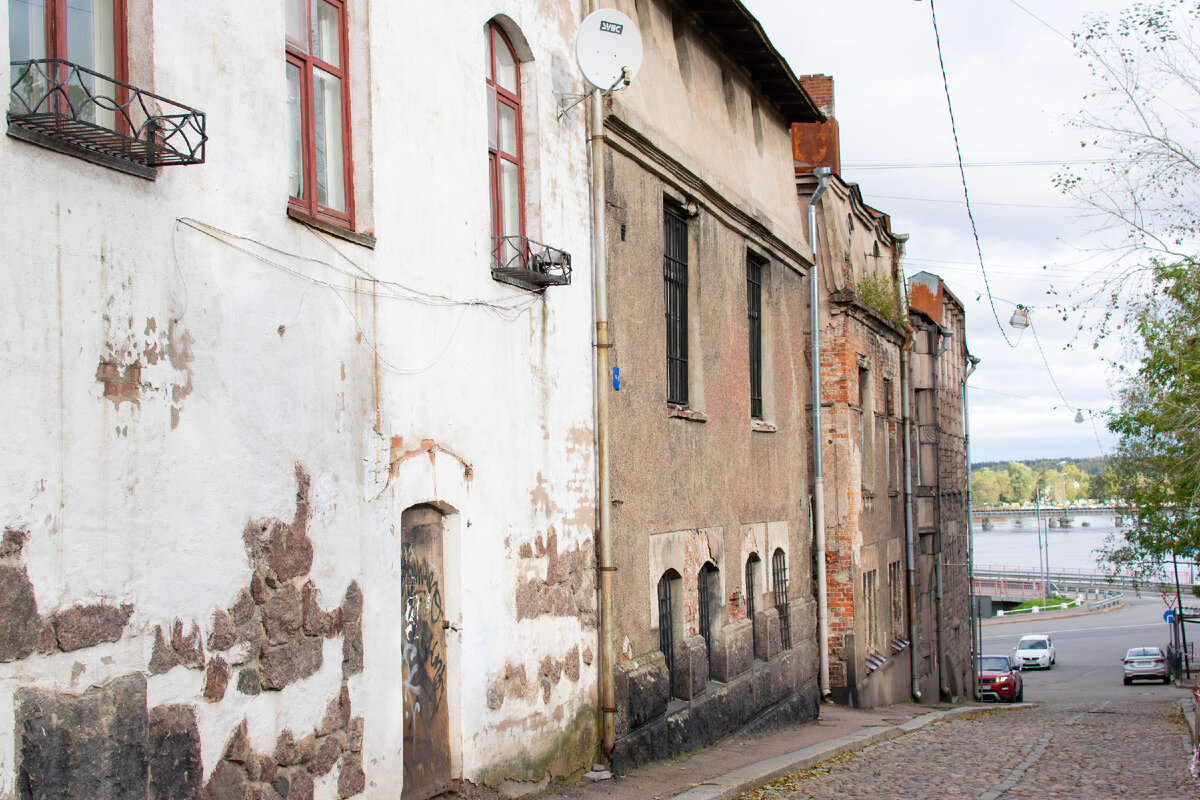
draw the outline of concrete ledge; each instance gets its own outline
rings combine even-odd
[[[807,769],[844,753],[863,749],[910,733],[935,722],[951,719],[971,713],[1028,707],[1032,704],[1022,703],[997,708],[980,705],[973,705],[927,713],[900,725],[871,727],[854,734],[841,737],[731,771],[674,796],[673,800],[731,800],[741,794],[755,789],[794,772]]]

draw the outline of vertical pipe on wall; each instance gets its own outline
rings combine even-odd
[[[979,638],[981,631],[975,592],[973,569],[973,531],[969,407],[967,382],[979,364],[980,358],[967,354],[968,368],[962,380],[964,453],[966,476],[967,550],[967,577],[969,612],[969,623],[971,635],[971,651],[970,690],[972,699],[978,698],[978,675],[977,660],[982,651],[982,644]]]
[[[935,496],[936,520],[936,543],[937,559],[934,566],[935,574],[935,627],[939,698],[950,701],[952,693],[949,688],[946,649],[943,571],[946,547],[945,520],[942,501],[943,475],[941,455],[943,433],[940,412],[942,399],[940,357],[947,350],[950,331],[940,328],[941,341],[931,360],[931,377],[933,397],[932,403],[933,417],[937,438],[937,491]]]
[[[921,700],[920,681],[920,664],[918,652],[918,634],[916,620],[917,601],[916,570],[912,505],[913,485],[911,443],[911,411],[909,397],[911,383],[909,373],[910,364],[909,353],[913,343],[911,329],[909,336],[901,350],[901,411],[903,431],[904,492],[905,496],[904,512],[908,598],[911,680],[911,694],[914,700]]]
[[[606,246],[605,227],[605,195],[603,153],[603,118],[602,97],[597,90],[590,95],[588,122],[592,230],[593,282],[596,347],[595,366],[598,530],[597,544],[599,599],[600,656],[598,660],[600,706],[602,718],[602,747],[605,755],[611,755],[615,742],[615,701],[613,595],[612,574],[614,570],[611,528],[611,488],[610,484],[608,398],[609,362],[608,355]],[[588,0],[588,14],[600,9],[598,0]]]
[[[811,342],[813,446],[813,520],[815,540],[817,578],[819,682],[822,699],[831,697],[828,648],[829,632],[826,567],[821,412],[819,301],[819,266],[816,216],[816,206],[826,189],[830,168],[815,168],[813,173],[818,179],[818,186],[808,204],[809,241],[813,254],[813,264],[810,274]]]

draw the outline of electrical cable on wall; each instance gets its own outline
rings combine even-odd
[[[355,262],[318,232],[312,231],[353,269],[347,270],[323,260],[289,252],[252,238],[233,233],[192,218],[181,217],[176,219],[175,231],[172,237],[172,254],[182,282],[183,273],[178,260],[175,239],[181,225],[195,230],[250,258],[278,269],[308,283],[301,301],[301,307],[309,289],[316,285],[328,289],[349,314],[359,339],[369,347],[384,368],[393,373],[404,375],[420,374],[432,368],[442,359],[453,343],[468,311],[473,308],[482,309],[507,322],[516,321],[542,299],[541,295],[525,293],[507,296],[495,301],[477,300],[460,300],[411,288],[397,282],[380,279]],[[408,368],[397,365],[382,355],[369,335],[359,324],[346,296],[360,296],[399,300],[435,308],[458,307],[461,311],[442,349],[431,361],[420,367]],[[336,283],[309,275],[272,257],[268,253],[327,269],[352,281],[369,281],[371,289]],[[181,319],[187,308],[186,298],[184,309],[176,320]],[[257,253],[251,246],[267,251]],[[184,281],[185,299],[188,293]]]

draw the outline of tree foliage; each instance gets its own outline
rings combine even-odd
[[[1127,370],[1119,389],[1120,407],[1109,417],[1108,426],[1120,438],[1112,462],[1121,503],[1131,519],[1120,535],[1108,543],[1105,560],[1115,567],[1153,568],[1175,555],[1189,553],[1200,547],[1200,273],[1190,263],[1154,264],[1152,289],[1126,315],[1128,330],[1140,349],[1137,367]]]

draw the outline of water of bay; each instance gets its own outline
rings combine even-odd
[[[974,542],[974,563],[980,566],[1001,566],[1037,569],[1039,562],[1039,541],[1036,517],[995,518],[993,530],[984,531],[980,520],[976,519],[973,526]],[[1046,529],[1046,518],[1042,519],[1043,547],[1048,547],[1050,568],[1057,569],[1099,570],[1096,550],[1104,546],[1108,537],[1117,533],[1114,515],[1109,514],[1090,516],[1072,516],[1070,526]]]

